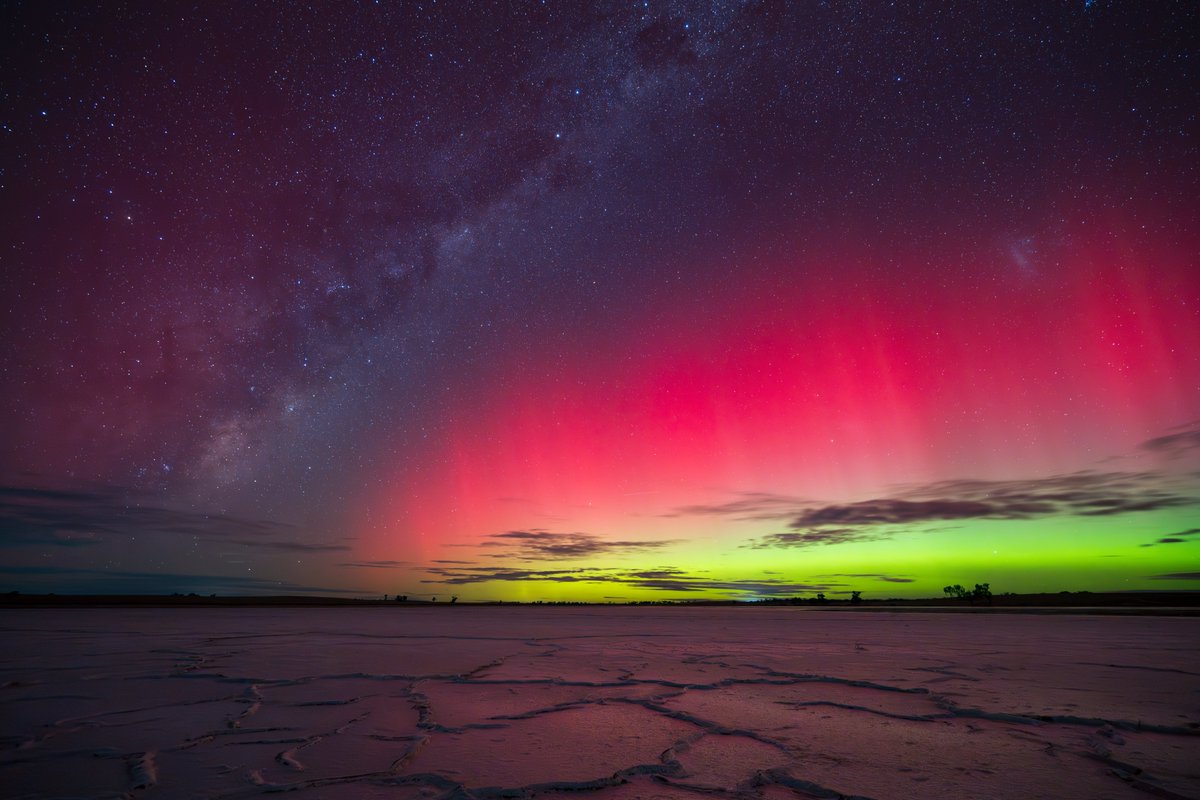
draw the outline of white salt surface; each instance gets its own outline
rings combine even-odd
[[[376,607],[311,609],[20,610],[0,612],[0,795],[7,797],[235,798],[285,791],[298,798],[471,798],[534,797],[611,800],[726,796],[744,798],[1200,798],[1200,618],[830,612],[795,608]]]

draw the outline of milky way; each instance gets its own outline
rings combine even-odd
[[[270,7],[48,9],[31,2],[11,6],[0,52],[3,327],[0,465],[0,585],[25,590],[407,593],[538,599],[789,595],[816,591],[938,594],[943,583],[985,580],[1012,591],[1194,587],[1200,403],[1200,295],[1195,4],[913,4],[646,3],[613,5],[357,3]]]

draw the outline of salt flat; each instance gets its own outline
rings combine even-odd
[[[10,610],[0,613],[0,784],[4,797],[236,798],[288,790],[299,798],[479,798],[535,796],[619,800],[713,796],[763,798],[820,797],[1089,798],[1200,797],[1200,618],[834,612],[797,608],[715,607],[379,607],[375,608]]]

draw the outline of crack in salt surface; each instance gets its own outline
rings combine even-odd
[[[1110,663],[1088,662],[1081,661],[1075,663],[1085,666],[1097,666],[1109,669],[1126,669],[1185,675],[1191,676],[1200,677],[1200,672],[1173,668],[1169,668],[1141,665],[1119,664]]]

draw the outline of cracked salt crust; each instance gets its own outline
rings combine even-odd
[[[745,798],[949,796],[1003,798],[1200,798],[1200,619],[1011,615],[993,617],[878,613],[853,615],[790,608],[482,608],[442,609],[322,609],[20,610],[0,614],[6,647],[0,657],[0,783],[10,797],[114,796],[243,798],[285,790],[299,798],[446,798],[547,797],[646,800],[723,795]]]

